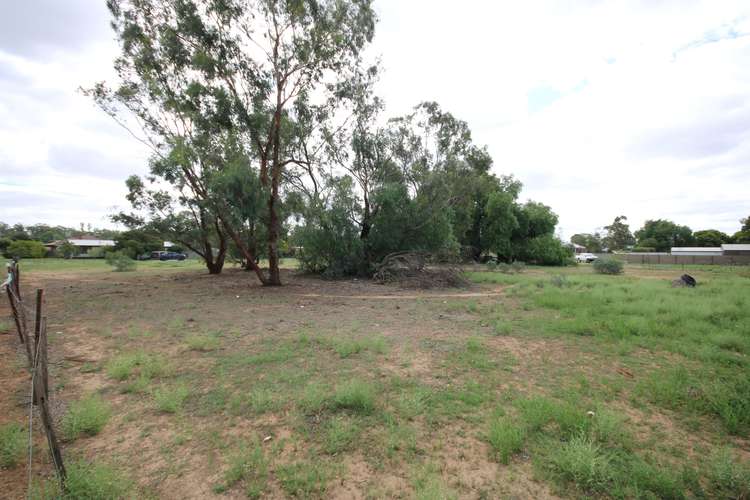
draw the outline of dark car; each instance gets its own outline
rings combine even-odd
[[[187,258],[186,254],[182,253],[174,252],[160,252],[159,259],[161,261],[173,260],[177,260],[181,261]]]

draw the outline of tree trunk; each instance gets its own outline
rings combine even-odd
[[[268,284],[268,280],[260,268],[255,261],[255,257],[249,250],[237,233],[228,225],[222,217],[221,222],[225,230],[232,240],[237,246],[240,251],[249,264],[251,268],[255,273],[261,283],[264,285]]]
[[[281,174],[281,166],[279,158],[281,117],[281,104],[280,100],[281,92],[281,86],[277,91],[277,104],[276,111],[274,115],[271,183],[271,193],[268,200],[269,217],[268,222],[268,244],[269,276],[267,282],[263,285],[276,286],[281,285],[278,251],[278,241],[280,230],[280,223],[277,211],[279,185]]]

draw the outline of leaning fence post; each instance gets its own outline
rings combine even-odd
[[[61,451],[53,426],[52,419],[49,413],[48,398],[45,392],[48,385],[47,354],[47,342],[46,321],[42,320],[40,323],[38,345],[39,347],[32,370],[32,376],[35,377],[33,387],[34,395],[37,402],[40,415],[48,442],[54,465],[57,471],[63,490],[65,489],[66,472],[63,461]],[[40,291],[39,289],[36,296],[41,297]],[[35,382],[39,379],[39,384]]]
[[[43,297],[43,289],[37,289],[36,292],[35,317],[34,332],[34,365],[37,369],[40,353],[40,345],[42,325]],[[34,403],[38,405],[40,401],[35,390],[34,393]],[[46,388],[42,385],[43,391],[46,397],[47,393]],[[38,383],[43,383],[43,380],[37,379]]]

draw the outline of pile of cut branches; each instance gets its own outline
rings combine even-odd
[[[376,282],[383,284],[390,283],[396,283],[403,287],[423,289],[438,288],[461,288],[468,287],[469,283],[459,268],[449,266],[427,267],[432,258],[429,254],[421,252],[398,252],[387,255],[376,268],[373,278]]]

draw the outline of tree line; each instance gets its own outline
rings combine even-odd
[[[374,35],[377,20],[370,0],[261,0],[254,2],[227,0],[110,0],[111,23],[122,52],[115,62],[116,83],[101,82],[85,91],[99,106],[152,150],[149,175],[127,179],[128,197],[133,209],[113,216],[131,229],[177,241],[203,258],[210,273],[220,273],[227,256],[237,258],[265,285],[280,285],[279,258],[285,253],[295,253],[303,270],[334,276],[369,274],[380,259],[395,251],[423,251],[445,259],[471,258],[563,264],[570,258],[570,250],[553,235],[558,218],[548,206],[532,201],[520,202],[521,183],[513,177],[492,174],[492,160],[486,148],[474,143],[468,125],[433,102],[420,102],[405,116],[386,119],[383,100],[373,92],[381,68],[365,61],[364,53]],[[260,258],[267,259],[268,269],[260,268]]]
[[[584,246],[588,251],[593,252],[628,250],[646,252],[667,252],[673,247],[719,247],[723,244],[732,243],[750,243],[750,216],[740,220],[740,229],[731,236],[715,229],[700,230],[693,232],[691,228],[663,219],[647,220],[642,228],[632,233],[627,222],[627,217],[618,215],[610,226],[604,226],[604,233],[579,233],[571,236],[571,242]]]

